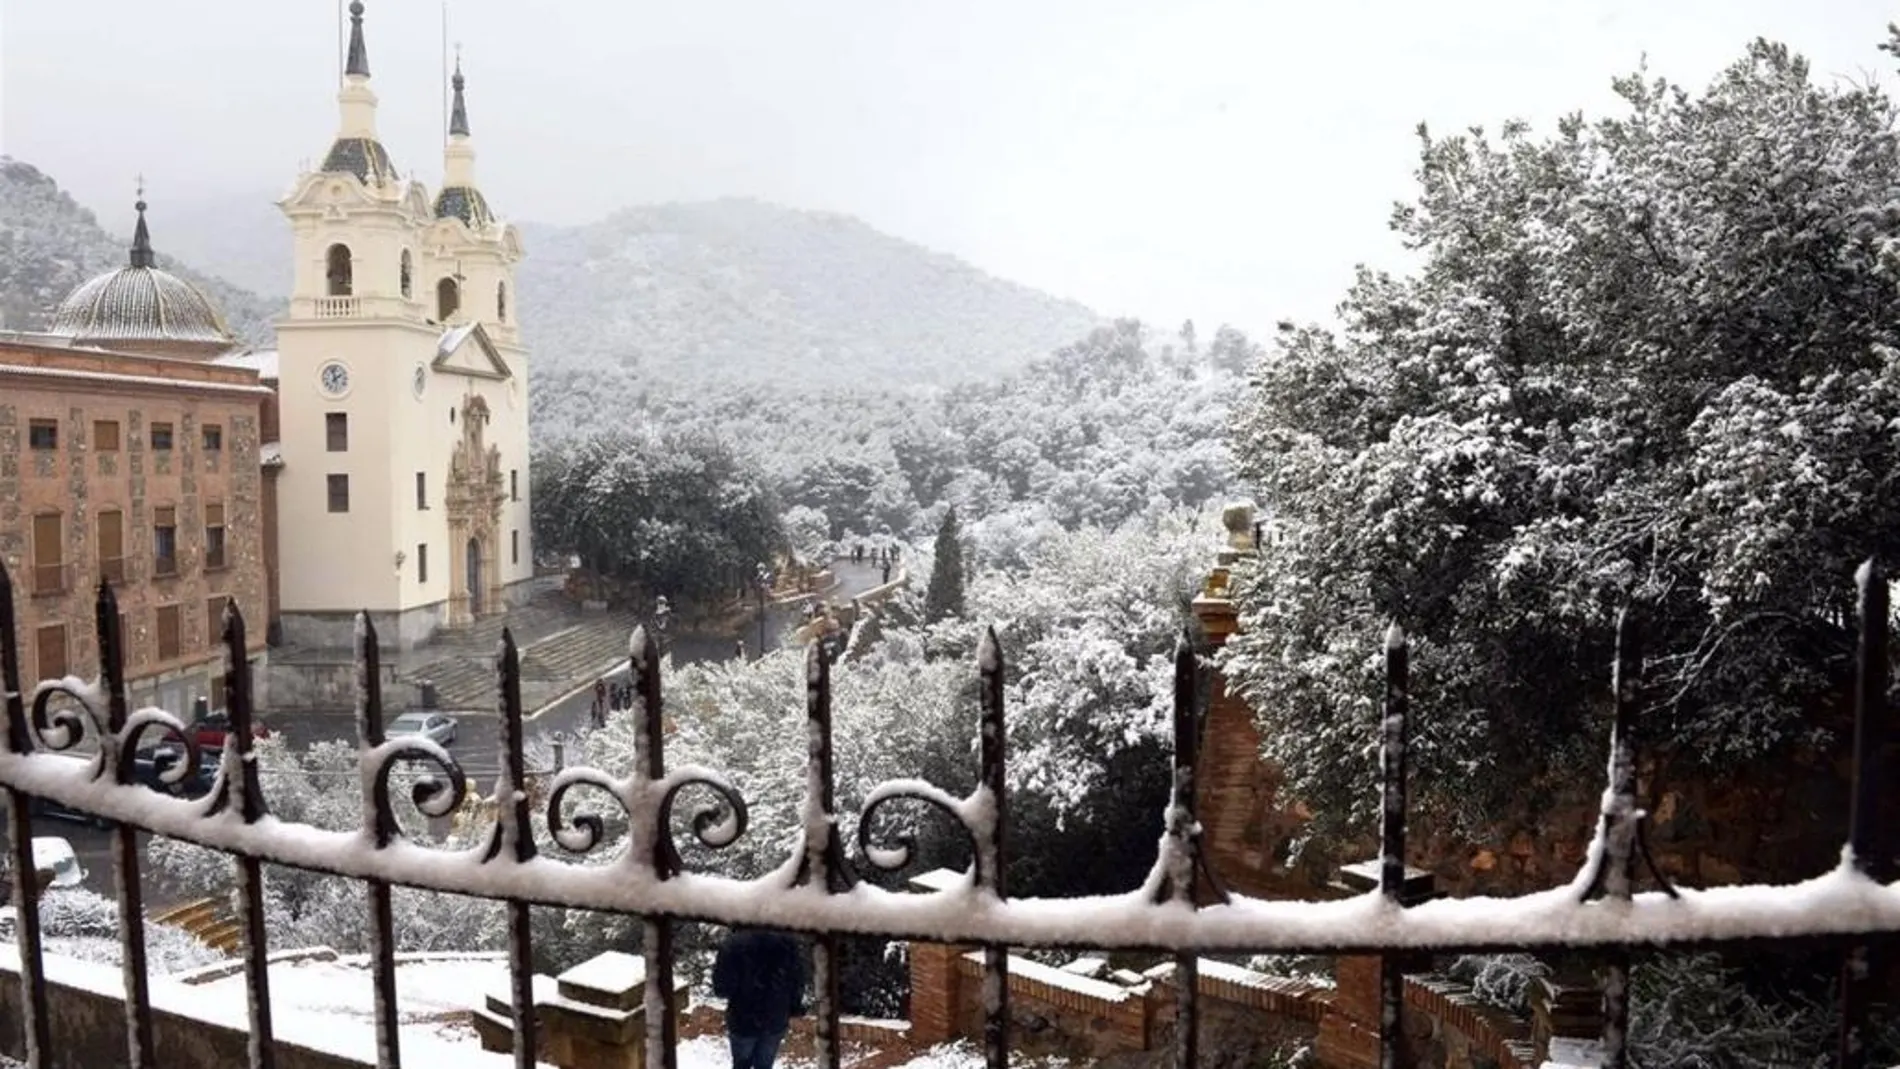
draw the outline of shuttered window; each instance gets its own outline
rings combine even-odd
[[[177,658],[181,651],[181,621],[180,606],[176,605],[160,606],[156,611],[157,655],[160,662]]]
[[[34,571],[33,592],[40,594],[60,593],[66,589],[63,555],[63,519],[58,513],[43,513],[33,516],[33,551]]]
[[[154,574],[160,576],[170,576],[177,574],[176,513],[175,507],[161,507],[154,510]]]
[[[115,509],[99,512],[97,519],[97,548],[101,578],[114,583],[123,583],[125,579],[125,568],[123,538],[123,514]]]
[[[42,680],[63,678],[69,673],[66,628],[62,625],[39,627],[36,633],[36,651],[38,678]]]
[[[221,503],[205,505],[205,566],[208,570],[223,569],[226,565],[225,526],[224,509]]]

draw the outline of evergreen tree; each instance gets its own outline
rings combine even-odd
[[[946,510],[936,537],[934,562],[925,601],[926,622],[934,622],[952,616],[962,616],[965,610],[964,575],[959,528],[955,507]]]
[[[1228,646],[1228,680],[1258,712],[1266,751],[1322,822],[1368,827],[1376,817],[1374,738],[1379,632],[1397,618],[1413,638],[1413,705],[1432,727],[1410,753],[1421,808],[1475,827],[1567,783],[1599,758],[1608,735],[1610,641],[1618,609],[1632,604],[1644,620],[1649,677],[1643,748],[1678,775],[1770,769],[1791,758],[1831,762],[1847,736],[1836,716],[1855,639],[1849,603],[1855,566],[1868,555],[1900,560],[1900,295],[1900,139],[1893,104],[1878,87],[1812,81],[1806,63],[1780,46],[1758,41],[1701,96],[1643,76],[1618,81],[1626,113],[1590,124],[1574,115],[1540,138],[1522,123],[1440,139],[1421,132],[1420,196],[1395,214],[1395,226],[1425,266],[1406,276],[1363,271],[1339,308],[1345,329],[1283,329],[1234,412],[1238,466],[1276,526],[1276,547],[1242,578],[1243,633]]]

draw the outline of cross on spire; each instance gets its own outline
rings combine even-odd
[[[448,134],[452,136],[468,137],[469,133],[468,121],[464,93],[465,81],[461,68],[461,45],[458,41],[454,46],[455,54],[455,66],[451,83],[453,91]]]
[[[352,0],[349,6],[351,25],[348,46],[345,74],[368,77],[370,73],[368,63],[363,31],[363,20],[364,6],[361,0]]]
[[[130,266],[137,268],[151,268],[155,262],[155,255],[151,246],[145,215],[147,206],[144,196],[144,182],[142,172],[138,175],[136,184],[137,196],[135,207],[137,218],[132,246],[130,252]]]

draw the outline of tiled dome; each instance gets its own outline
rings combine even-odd
[[[76,288],[57,308],[51,332],[71,337],[78,342],[120,347],[140,343],[159,345],[233,345],[235,341],[215,307],[196,287],[155,266],[144,217],[145,203],[138,202],[139,217],[129,266],[94,277]]]
[[[481,191],[471,186],[454,186],[442,189],[437,196],[434,207],[435,216],[440,219],[452,217],[459,218],[470,227],[478,230],[496,220]]]

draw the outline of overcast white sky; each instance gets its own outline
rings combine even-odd
[[[480,177],[492,203],[513,219],[581,223],[628,204],[737,195],[852,213],[889,232],[961,256],[987,270],[1114,313],[1269,328],[1277,318],[1326,316],[1358,262],[1395,263],[1398,251],[1384,228],[1391,201],[1409,193],[1418,120],[1444,131],[1519,115],[1545,128],[1567,110],[1612,107],[1607,83],[1649,54],[1651,70],[1698,88],[1757,34],[1791,43],[1825,76],[1890,78],[1887,57],[1874,49],[1893,13],[1875,0],[1322,0],[1297,4],[1251,0],[822,0],[452,0],[450,38],[463,42]],[[119,231],[137,172],[145,172],[156,213],[166,198],[274,196],[334,133],[338,39],[336,0],[0,0],[0,150],[45,169]],[[400,165],[433,184],[440,178],[440,0],[368,0],[368,42],[384,140]]]

